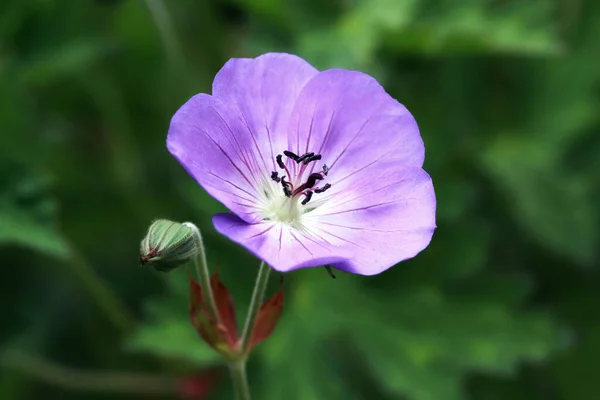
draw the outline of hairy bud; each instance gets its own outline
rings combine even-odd
[[[159,219],[152,223],[145,238],[141,241],[140,248],[140,263],[143,265],[148,264],[157,270],[163,272],[168,272],[178,267],[188,261],[197,254],[200,249],[197,237],[198,231],[196,227],[190,223],[179,223],[163,219]]]

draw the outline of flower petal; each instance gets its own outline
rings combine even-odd
[[[272,222],[263,222],[250,225],[235,215],[229,214],[218,214],[213,217],[213,223],[217,231],[243,246],[256,256],[278,271],[285,272],[304,267],[313,267],[342,262],[346,259],[343,252],[338,247],[340,243],[335,237],[332,241],[324,240],[313,231],[309,233],[294,229],[285,224]],[[354,250],[346,249],[347,253]]]
[[[193,97],[176,112],[171,121],[167,139],[167,147],[171,153],[197,182],[211,195],[239,216],[250,222],[260,219],[254,210],[259,197],[256,192],[263,177],[252,149],[252,141],[236,112],[217,99],[205,94],[200,94]]]
[[[217,75],[213,83],[213,96],[202,94],[193,97],[177,111],[172,120],[167,140],[167,148],[206,191],[247,222],[254,222],[260,219],[255,209],[260,197],[256,192],[269,177],[271,171],[276,170],[274,156],[284,150],[287,142],[286,130],[293,105],[300,91],[307,81],[319,72],[299,57],[286,54],[266,54],[255,59],[233,59],[227,62]]]
[[[215,77],[213,84],[213,96],[236,108],[252,136],[253,146],[261,163],[267,171],[272,171],[277,169],[275,165],[275,156],[287,149],[287,141],[286,132],[292,110],[300,92],[305,85],[319,71],[302,59],[293,55],[281,53],[268,53],[254,59],[242,58],[232,59],[228,61]]]
[[[322,160],[331,170],[330,182],[334,188],[335,183],[350,174],[383,160],[409,167],[422,167],[424,159],[424,146],[415,120],[405,107],[387,94],[382,86],[374,78],[356,71],[333,69],[321,72],[309,81],[301,92],[291,117],[288,129],[288,137],[290,148],[298,154],[314,152],[322,155]]]
[[[357,190],[340,193],[325,204],[306,215],[312,223],[320,227],[327,237],[333,237],[346,241],[347,250],[339,249],[347,253],[351,248],[355,253],[347,260],[333,265],[336,268],[361,275],[375,275],[402,261],[414,257],[430,243],[435,227],[435,214],[436,204],[435,195],[431,179],[427,173],[419,168],[396,169],[393,163],[388,163],[383,169],[381,165],[368,167],[354,178]]]

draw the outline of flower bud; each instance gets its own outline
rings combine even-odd
[[[192,223],[179,223],[162,219],[158,219],[150,227],[146,236],[141,242],[140,249],[140,262],[142,265],[149,264],[157,270],[163,272],[168,272],[188,261],[197,254],[200,249],[197,237],[197,229]]]

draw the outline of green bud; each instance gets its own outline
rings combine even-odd
[[[188,261],[198,253],[199,249],[197,237],[197,229],[192,223],[179,223],[163,219],[159,219],[151,225],[145,238],[141,241],[140,250],[140,262],[142,265],[149,264],[157,270],[163,272],[168,272],[178,267]]]

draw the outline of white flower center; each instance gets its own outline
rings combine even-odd
[[[283,194],[282,187],[274,188],[269,184],[271,191],[268,198],[265,199],[264,204],[261,208],[260,211],[264,219],[282,222],[290,224],[300,223],[300,220],[305,208],[301,203],[301,199],[297,196],[291,197],[287,197]]]

